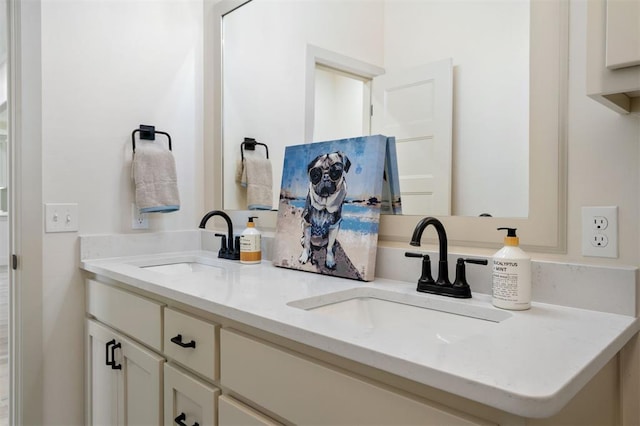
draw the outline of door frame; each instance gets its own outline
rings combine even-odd
[[[385,69],[332,51],[309,44],[306,47],[305,80],[305,130],[304,139],[305,143],[309,143],[313,142],[315,107],[315,80],[316,64],[322,65],[367,79],[371,79],[385,73]]]
[[[8,40],[8,171],[7,198],[8,202],[9,252],[17,257],[17,269],[9,268],[9,371],[10,391],[9,424],[43,424],[43,374],[44,364],[42,330],[43,232],[42,182],[41,45],[41,2],[34,1],[7,0]]]

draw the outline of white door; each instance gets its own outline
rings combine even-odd
[[[451,215],[451,183],[453,82],[452,59],[443,60],[409,69],[392,71],[373,79],[372,98],[373,112],[371,133],[395,136],[396,140],[402,209],[403,214]]]

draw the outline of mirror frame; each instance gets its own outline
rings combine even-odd
[[[523,248],[530,251],[553,253],[566,253],[567,191],[567,126],[568,102],[569,2],[540,0],[531,0],[529,163],[529,216],[525,218],[470,217],[458,216],[438,217],[446,227],[450,246],[496,247],[501,245],[504,236],[495,229],[501,226],[517,228]],[[209,209],[223,209],[223,192],[222,71],[222,17],[245,3],[249,0],[205,0],[204,69],[204,158],[214,160],[205,162],[205,207]],[[378,240],[407,242],[420,216],[401,216],[381,215]],[[259,212],[261,227],[267,231],[275,229],[277,212]],[[302,142],[306,135],[300,135]]]

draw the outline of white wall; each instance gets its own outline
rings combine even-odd
[[[640,261],[638,222],[640,218],[639,204],[640,198],[639,173],[640,135],[640,116],[620,115],[586,96],[586,24],[587,2],[576,0],[571,2],[570,17],[570,49],[568,155],[568,253],[559,259],[605,264],[639,265]],[[581,253],[581,207],[593,205],[619,205],[619,259],[584,258]]]
[[[81,234],[131,232],[131,204],[134,200],[131,179],[131,132],[141,124],[150,124],[172,136],[181,200],[181,211],[174,213],[150,215],[151,231],[195,228],[203,214],[203,132],[202,65],[203,9],[202,0],[98,1],[42,1],[42,202],[78,202]],[[77,233],[43,235],[43,292],[44,416],[47,424],[83,424],[83,315],[84,293],[83,277],[78,268],[79,256]],[[158,144],[167,140],[159,134]]]

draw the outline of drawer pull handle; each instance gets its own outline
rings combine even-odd
[[[183,343],[182,340],[182,336],[183,335],[179,334],[178,335],[170,339],[171,341],[172,342],[183,348],[196,348],[196,342],[193,340],[187,343]]]
[[[106,365],[110,367],[115,370],[119,370],[123,368],[120,364],[116,364],[115,357],[115,349],[121,348],[121,343],[116,343],[115,339],[110,340],[112,341],[107,342],[105,347],[106,349],[105,357],[106,359]]]
[[[176,424],[180,425],[181,426],[188,426],[184,421],[186,418],[186,414],[184,413],[182,413],[174,419]],[[194,422],[192,426],[199,426],[199,424],[198,422]]]

